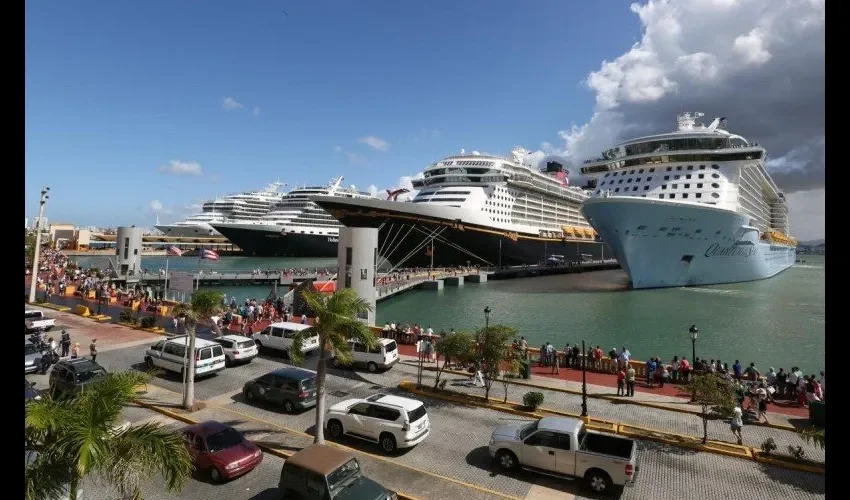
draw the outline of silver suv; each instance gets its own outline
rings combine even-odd
[[[424,404],[420,401],[408,398],[383,394],[376,394],[363,399],[349,399],[331,406],[325,415],[325,426],[330,437],[337,439],[345,435],[379,444],[383,451],[391,453],[400,448],[410,448],[423,441],[430,434],[430,424]]]

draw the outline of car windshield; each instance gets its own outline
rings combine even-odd
[[[310,390],[315,389],[316,385],[316,379],[314,378],[309,378],[311,379],[306,379],[301,381],[301,388],[304,390]]]
[[[207,443],[210,453],[214,453],[236,446],[244,440],[243,436],[239,432],[232,428],[228,428],[212,435],[207,438]]]
[[[238,343],[237,346],[239,348],[247,348],[255,346],[255,342],[252,340],[246,340],[248,341],[243,341]]]
[[[331,491],[337,490],[338,489],[351,479],[361,476],[361,472],[359,464],[356,459],[352,459],[328,475],[328,481]]]
[[[524,440],[527,437],[532,433],[537,430],[538,426],[538,421],[535,421],[520,429],[519,438]]]
[[[38,349],[36,345],[31,343],[26,343],[25,346],[25,355],[27,355],[34,354],[38,352]]]
[[[94,379],[101,378],[106,376],[106,371],[102,369],[97,369],[81,372],[76,374],[76,378],[77,382],[86,382]]]

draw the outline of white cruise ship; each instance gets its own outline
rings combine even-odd
[[[536,264],[553,255],[561,255],[570,260],[579,260],[584,256],[601,257],[602,245],[595,239],[595,233],[580,213],[580,205],[590,194],[582,188],[570,186],[564,167],[556,162],[550,162],[541,170],[527,162],[528,152],[519,147],[506,157],[462,153],[444,158],[424,170],[424,178],[413,180],[413,186],[418,192],[410,203],[388,200],[317,197],[313,199],[345,225],[355,227],[379,227],[380,255],[394,266],[451,266],[472,263],[488,266]]]
[[[306,186],[294,189],[284,195],[271,211],[253,221],[229,221],[211,224],[214,228],[249,256],[324,257],[336,256],[340,223],[311,200],[312,196],[321,195],[349,199],[367,199],[372,197],[369,193],[360,191],[353,186],[346,188],[341,186],[343,176],[333,180],[326,186]]]
[[[770,278],[795,263],[796,241],[789,236],[788,209],[784,195],[765,170],[766,153],[765,149],[725,130],[725,118],[715,118],[708,127],[698,122],[703,113],[685,113],[678,116],[678,131],[633,139],[604,152],[601,159],[587,162],[581,172],[598,180],[593,197],[583,204],[582,212],[604,241],[611,247],[623,269],[629,274],[633,288],[654,288],[740,282]]]
[[[257,220],[272,209],[274,205],[280,201],[283,195],[279,190],[284,185],[279,182],[274,182],[260,190],[219,197],[203,204],[201,213],[189,217],[183,221],[172,224],[154,226],[166,236],[185,237],[203,237],[222,236],[219,232],[213,228],[212,224],[222,223],[230,221],[248,221]]]

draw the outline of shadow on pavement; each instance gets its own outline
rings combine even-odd
[[[648,441],[641,441],[637,441],[639,451],[655,454],[680,455],[694,455],[700,452],[694,449],[693,449],[674,446],[660,442]]]
[[[248,401],[243,392],[239,392],[230,397],[232,401],[244,404],[244,405],[254,407],[284,415],[299,415],[314,410],[316,406],[305,409],[296,409],[291,413],[287,413],[284,409],[282,405],[278,405],[264,400],[258,400]]]
[[[286,499],[287,497],[283,495],[278,488],[268,488],[263,491],[257,494],[250,497],[250,500],[279,500],[283,498]]]
[[[767,477],[776,482],[794,487],[798,489],[818,495],[825,495],[825,482],[823,476],[807,472],[790,470],[785,468],[763,464],[758,464],[760,469]]]

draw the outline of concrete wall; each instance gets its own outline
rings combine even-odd
[[[369,313],[358,318],[370,326],[375,326],[376,286],[376,259],[378,248],[378,228],[353,228],[345,227],[340,229],[338,248],[338,261],[339,273],[337,279],[337,288],[353,288],[360,297],[373,307]]]
[[[116,258],[119,271],[123,276],[131,272],[137,273],[141,270],[142,244],[142,240],[143,232],[142,228],[130,227],[118,227],[116,241]]]

